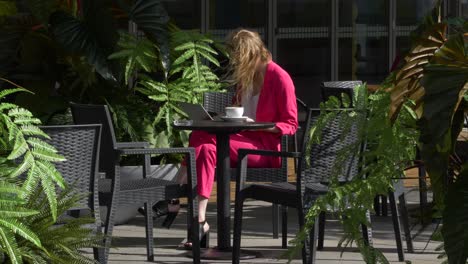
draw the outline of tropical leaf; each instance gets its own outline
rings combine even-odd
[[[132,6],[127,6],[126,1],[118,0],[119,5],[127,11],[130,20],[137,24],[139,30],[143,31],[151,40],[155,40],[158,45],[162,64],[167,72],[170,67],[170,51],[169,38],[167,32],[167,25],[169,21],[169,17],[165,9],[161,0],[134,0]]]
[[[444,222],[442,228],[442,234],[444,238],[444,248],[448,258],[448,263],[455,264],[466,263],[468,256],[468,176],[468,169],[466,166],[460,174],[456,182],[450,185],[447,195],[446,206],[443,215]]]
[[[103,78],[116,84],[116,79],[111,71],[107,62],[107,58],[112,52],[118,40],[118,35],[115,29],[113,20],[108,11],[108,8],[100,1],[85,0],[81,2],[83,5],[84,20],[80,20],[72,15],[64,11],[59,11],[55,12],[51,15],[50,22],[54,35],[57,41],[62,44],[65,49],[70,52],[85,55],[89,63],[94,66],[96,70]]]
[[[137,38],[134,36],[124,32],[120,32],[120,37],[121,35],[118,45],[122,49],[117,52],[110,55],[108,59],[123,59],[126,61],[125,68],[125,82],[128,83],[130,76],[142,69],[148,72],[153,72],[156,67],[157,55],[157,48],[152,42],[145,38]]]
[[[0,243],[2,247],[2,249],[7,252],[6,253],[10,259],[11,263],[17,263],[19,264],[23,263],[21,256],[18,251],[18,246],[14,235],[13,232],[7,229],[3,228],[0,227]]]
[[[434,56],[435,51],[442,46],[445,41],[445,37],[447,26],[445,23],[441,23],[429,28],[422,35],[416,44],[404,59],[405,62],[401,68],[397,71],[394,83],[391,89],[391,98],[390,117],[393,122],[396,118],[401,108],[408,98],[412,99],[415,103],[415,107],[416,112],[421,112],[420,109],[424,94],[424,87],[420,83],[423,73],[424,67],[428,64],[430,59]]]
[[[449,39],[435,54],[429,65],[426,66],[422,83],[425,88],[426,92],[424,99],[424,111],[420,121],[421,127],[421,153],[426,165],[426,168],[431,178],[432,185],[439,208],[443,209],[445,193],[446,193],[444,182],[447,176],[448,162],[449,157],[453,150],[454,143],[461,127],[463,120],[454,121],[454,114],[458,111],[463,112],[463,106],[460,110],[459,104],[462,102],[468,88],[468,59],[465,47],[465,40],[461,34],[457,34]]]
[[[16,14],[17,12],[16,6],[14,2],[10,1],[0,1],[0,17],[3,16],[7,16]]]
[[[36,19],[37,18],[42,24],[47,25],[48,23],[49,17],[55,10],[58,6],[57,5],[57,1],[53,0],[27,0],[26,2],[27,4],[29,9]]]
[[[30,229],[20,222],[17,221],[13,219],[0,219],[0,225],[9,229],[14,233],[20,236],[33,243],[38,247],[41,247],[41,243],[39,239]]]

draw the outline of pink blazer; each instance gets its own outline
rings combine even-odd
[[[279,66],[275,62],[271,61],[267,66],[266,72],[264,78],[264,83],[259,97],[256,114],[256,121],[261,122],[275,122],[277,127],[281,133],[257,132],[262,134],[259,137],[263,144],[269,150],[280,150],[280,139],[282,135],[293,135],[296,131],[298,126],[297,115],[297,108],[295,90],[293,82],[288,73]],[[278,167],[282,164],[280,159],[275,159],[272,163],[273,167]]]

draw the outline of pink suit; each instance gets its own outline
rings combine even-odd
[[[274,150],[280,151],[280,139],[282,135],[291,135],[295,133],[298,125],[297,118],[297,109],[295,91],[293,83],[288,73],[275,63],[271,61],[267,66],[266,72],[264,78],[264,83],[259,96],[256,114],[256,121],[261,122],[275,122],[277,127],[281,132],[275,133],[260,131],[244,131],[230,136],[230,151],[231,167],[237,166],[237,150],[240,148]],[[195,131],[190,135],[189,146],[195,148],[196,154],[196,163],[198,186],[198,194],[203,197],[209,198],[213,187],[216,162],[216,139],[215,135],[200,131]],[[279,167],[281,164],[281,159],[254,155],[248,155],[248,167]]]

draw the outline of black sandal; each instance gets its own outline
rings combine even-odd
[[[170,228],[177,215],[180,208],[176,211],[173,212],[169,211],[169,205],[179,205],[180,203],[178,199],[174,199],[172,200],[165,200],[159,201],[155,204],[152,207],[154,215],[154,218],[158,218],[163,216],[167,216],[166,217],[162,224],[163,227]],[[144,207],[140,207],[138,210],[139,213],[145,216],[146,216],[146,211],[145,213]]]
[[[205,233],[204,228],[205,224],[207,224],[207,222],[206,220],[202,222],[199,222],[199,236],[200,248],[209,248],[209,239],[210,229],[208,229]],[[189,238],[186,240],[188,241],[183,244],[183,248],[187,250],[192,250],[192,243],[190,238]]]

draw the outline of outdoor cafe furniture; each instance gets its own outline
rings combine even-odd
[[[283,157],[281,159],[281,167],[275,168],[248,168],[247,174],[247,178],[251,181],[263,182],[267,181],[278,182],[282,182],[287,181],[288,175],[288,164],[287,158]],[[226,92],[205,92],[203,95],[203,106],[208,112],[220,114],[224,112],[225,107],[232,104],[235,92],[230,91]],[[281,210],[282,236],[282,248],[287,248],[287,207],[283,206],[280,207],[276,204],[272,204],[272,220],[273,238],[278,238],[279,217],[279,213]],[[297,149],[296,143],[297,145],[296,135],[291,136],[285,135],[281,137],[281,151],[287,151],[290,143],[294,143],[294,149]],[[236,168],[232,168],[231,173],[232,179],[236,174]],[[298,105],[302,106],[303,102],[299,100]]]
[[[322,82],[321,87],[322,101],[326,101],[330,96],[334,96],[341,100],[341,94],[344,93],[348,95],[351,100],[354,94],[354,89],[357,85],[361,85],[363,81],[357,80],[349,80],[347,81],[330,81]],[[427,191],[426,174],[423,162],[422,161],[419,156],[419,152],[417,149],[417,158],[405,170],[416,168],[418,172],[416,177],[405,177],[405,179],[418,179],[419,191],[420,210],[421,216],[426,215],[427,203]],[[374,204],[375,215],[380,215],[387,216],[387,196],[380,195],[375,197]],[[368,91],[373,92],[378,89],[379,85],[373,85],[367,84]],[[424,225],[424,217],[421,217],[421,221]],[[318,247],[320,248],[322,243],[319,241]],[[409,246],[411,252],[413,248]]]
[[[342,123],[346,115],[339,115],[327,123],[323,129],[320,144],[313,144],[309,150],[306,145],[309,140],[310,131],[320,113],[319,109],[310,109],[305,130],[305,136],[302,143],[302,152],[285,152],[263,151],[243,149],[239,150],[239,165],[236,187],[235,215],[234,226],[233,263],[239,263],[237,256],[240,250],[241,240],[243,205],[245,199],[254,199],[281,204],[297,208],[300,228],[304,225],[304,217],[310,207],[318,197],[327,193],[329,180],[339,151],[357,140],[357,125],[351,126],[351,131],[347,131],[346,135],[342,134]],[[297,157],[299,166],[297,176],[297,182],[291,183],[286,182],[280,183],[251,183],[246,180],[246,167],[247,155],[258,155]],[[303,263],[314,263],[315,259],[318,219],[316,219],[315,226],[305,244],[303,251]],[[340,182],[344,183],[354,178],[358,174],[359,155],[354,155],[348,159],[344,166],[346,168],[338,178]],[[403,255],[398,214],[394,200],[395,194],[389,191],[389,196],[393,199],[392,208],[394,228],[400,261]],[[372,228],[363,225],[363,238],[370,246],[372,243]],[[310,167],[306,162],[306,157],[310,157]],[[337,111],[351,111],[351,109],[342,109]],[[370,216],[368,211],[366,215],[370,223]]]
[[[65,126],[47,126],[39,127],[51,138],[43,140],[55,147],[60,155],[65,156],[65,161],[54,163],[55,167],[59,171],[67,185],[73,189],[72,194],[76,194],[83,197],[74,207],[69,210],[69,215],[79,217],[81,211],[87,211],[86,215],[94,218],[94,226],[90,227],[94,229],[96,234],[101,234],[101,222],[99,213],[98,194],[97,190],[99,177],[97,170],[101,130],[101,125],[69,125]],[[104,250],[101,248],[93,248],[94,259],[103,264],[107,263],[104,256]]]
[[[198,236],[198,210],[193,210],[199,206],[195,198],[197,181],[195,165],[195,153],[193,148],[148,148],[148,142],[117,142],[112,121],[108,107],[104,105],[88,105],[71,103],[73,119],[76,124],[102,124],[101,150],[99,157],[99,170],[106,173],[106,178],[99,181],[99,196],[100,204],[108,207],[105,228],[106,239],[105,244],[105,256],[107,261],[110,246],[115,214],[118,205],[133,205],[137,208],[144,204],[146,213],[145,220],[147,255],[149,261],[154,261],[153,242],[153,214],[152,205],[161,200],[167,200],[182,197],[187,197],[189,207],[187,220],[188,230],[192,235],[193,245],[192,249],[193,263],[200,263],[200,250]],[[150,155],[161,155],[164,154],[185,154],[187,160],[188,176],[187,185],[180,186],[178,182],[148,177],[150,165]],[[141,179],[127,180],[121,177],[119,163],[123,155],[144,155],[144,163]]]
[[[216,157],[217,161],[216,166],[217,194],[217,248],[212,248],[202,253],[202,258],[207,259],[232,259],[231,251],[230,218],[230,181],[231,177],[230,164],[230,148],[229,135],[245,130],[265,129],[274,127],[276,123],[258,122],[230,122],[207,120],[200,121],[192,120],[190,122],[184,123],[178,123],[173,125],[174,128],[180,130],[198,130],[207,132],[216,135]]]

